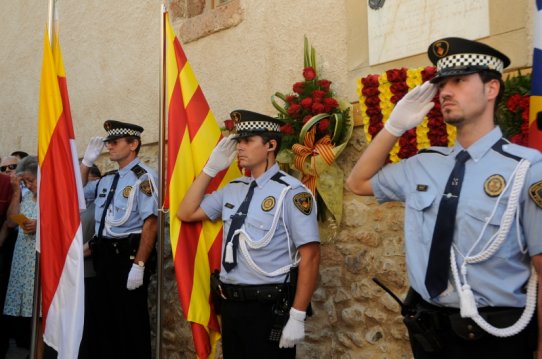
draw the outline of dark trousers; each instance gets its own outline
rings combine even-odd
[[[458,319],[458,312],[448,310],[442,314],[437,331],[437,335],[442,345],[442,350],[436,353],[429,353],[424,350],[418,341],[414,340],[412,333],[409,332],[411,346],[413,354],[416,359],[478,359],[482,358],[503,359],[532,359],[536,349],[537,337],[537,327],[536,312],[527,327],[521,332],[511,337],[506,338],[496,337],[485,332],[476,325],[472,320],[466,319]],[[474,339],[468,339],[468,333],[464,332],[458,335],[458,327],[470,328],[474,327],[476,332],[481,334]],[[456,325],[455,331],[449,321],[452,316],[457,320],[463,321],[465,326],[460,326]],[[507,322],[515,322],[521,313],[510,319],[506,319]],[[493,312],[495,316],[498,316],[499,310]],[[506,327],[495,324],[497,323],[492,323],[497,327]]]
[[[99,314],[98,305],[98,301],[96,283],[96,277],[87,277],[85,280],[85,313],[83,333],[79,353],[79,359],[87,359],[98,358],[98,340],[97,319]]]
[[[222,343],[224,359],[290,359],[295,358],[296,353],[295,348],[284,349],[280,349],[277,342],[272,342],[268,340],[269,335],[273,321],[273,315],[272,311],[274,302],[264,302],[255,300],[247,301],[237,301],[225,300],[221,302],[222,326]]]
[[[128,243],[120,243],[116,248],[107,244],[100,245],[98,252],[93,251],[96,271],[96,288],[98,312],[96,325],[98,333],[98,358],[115,358],[146,359],[151,358],[150,327],[147,302],[147,294],[149,279],[149,275],[146,268],[144,284],[135,290],[127,290],[126,286],[128,275],[133,263],[128,249]]]

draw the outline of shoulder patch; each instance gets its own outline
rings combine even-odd
[[[542,208],[542,181],[540,181],[535,183],[529,187],[529,195],[530,197],[535,203],[539,208]]]
[[[303,214],[308,215],[312,212],[313,200],[313,199],[312,195],[308,192],[302,192],[297,194],[293,197],[293,201],[296,208],[303,213]]]
[[[144,175],[144,174],[148,172],[142,167],[138,164],[131,168],[131,172],[132,170],[138,179],[139,178]]]
[[[152,192],[152,186],[149,180],[146,180],[142,182],[139,187],[141,192],[148,196],[151,196]]]

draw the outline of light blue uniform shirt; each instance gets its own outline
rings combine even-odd
[[[149,181],[148,175],[152,176],[154,183],[158,183],[156,173],[136,157],[131,163],[118,171],[120,176],[114,196],[109,208],[114,220],[118,220],[123,217],[129,208],[128,197],[130,192],[135,190],[136,192],[129,216],[125,223],[110,228],[105,230],[104,236],[109,237],[123,237],[133,233],[141,233],[144,221],[149,216],[158,214],[156,195],[156,190]],[[97,196],[95,200],[95,232],[98,232],[101,219],[108,193],[112,185],[115,174],[110,172],[103,176],[98,185],[97,192]],[[139,173],[147,172],[139,177],[132,169],[138,165],[143,171],[139,171]],[[142,180],[141,184],[135,184]]]
[[[542,253],[542,210],[529,196],[528,192],[531,185],[542,180],[542,157],[539,151],[503,142],[494,146],[503,136],[498,126],[467,149],[472,158],[465,163],[465,175],[459,199],[453,240],[456,247],[456,260],[459,267],[463,262],[462,255],[466,255],[473,246],[495,207],[498,195],[488,189],[489,179],[502,177],[507,185],[521,157],[531,161],[519,201],[521,238],[517,238],[518,229],[514,223],[500,249],[489,260],[476,264],[467,264],[468,281],[473,291],[478,307],[493,306],[524,307],[526,298],[524,291],[530,274],[530,256]],[[375,196],[379,202],[394,201],[405,201],[405,251],[410,284],[425,300],[435,304],[459,308],[458,292],[449,288],[438,297],[431,300],[424,283],[434,227],[441,198],[449,176],[455,164],[455,157],[463,149],[457,144],[454,148],[435,147],[396,164],[386,166],[372,178],[371,183]],[[479,243],[469,255],[477,254],[499,228],[510,194],[510,186],[505,192]],[[528,253],[522,254],[519,242],[523,249],[528,248]],[[450,273],[450,282],[454,281]]]
[[[248,249],[250,254],[257,265],[267,272],[272,272],[281,267],[292,264],[293,258],[297,247],[313,242],[319,242],[319,235],[316,214],[316,204],[307,188],[296,179],[279,170],[279,165],[275,164],[257,179],[253,195],[244,224],[245,230],[253,241],[258,241],[270,230],[275,214],[279,209],[280,219],[273,237],[268,245],[260,249]],[[250,183],[255,180],[250,177],[240,177],[219,190],[205,196],[201,204],[202,208],[210,220],[222,219],[224,224],[223,229],[223,242],[222,255],[231,222],[231,218],[237,211],[247,194]],[[228,273],[222,266],[220,277],[224,283],[235,284],[261,284],[283,283],[287,274],[273,277],[269,277],[259,273],[250,268],[239,248],[237,254],[237,266]],[[295,206],[294,198],[308,194],[312,200],[310,211],[303,211]],[[286,194],[283,204],[284,212],[277,207],[280,194],[287,184],[292,187]],[[281,179],[284,183],[277,182],[271,178],[279,172],[283,175]],[[287,235],[284,221],[290,237],[290,252],[289,252]]]

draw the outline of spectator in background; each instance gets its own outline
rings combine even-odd
[[[35,237],[37,225],[37,178],[38,162],[36,156],[27,156],[17,165],[16,172],[17,176],[11,176],[11,184],[13,193],[8,211],[8,216],[23,214],[25,219],[18,220],[19,229],[12,260],[11,271],[3,313],[8,316],[11,323],[10,327],[14,332],[18,346],[29,348],[31,335],[31,322],[33,306],[33,299],[35,268]],[[29,191],[19,200],[21,193],[20,180],[24,182]],[[15,227],[16,223],[11,220],[7,220],[8,227]]]
[[[9,279],[13,250],[15,241],[10,239],[8,227],[4,225],[6,219],[8,207],[10,203],[13,192],[11,184],[10,177],[7,175],[0,173],[0,259],[0,308],[3,308]],[[9,335],[7,318],[0,314],[0,359],[5,358],[9,345]]]
[[[15,151],[11,153],[11,156],[15,156],[16,157],[20,160],[28,156],[28,153],[27,153],[23,151]]]
[[[6,174],[10,176],[15,176],[16,174],[16,167],[20,160],[19,157],[18,157],[12,155],[4,157],[0,163],[0,172]],[[22,190],[21,195],[21,199],[28,191],[28,190],[25,185],[21,180],[19,184]]]
[[[83,190],[86,204],[88,209],[90,204],[94,202],[94,198],[96,197],[96,193],[95,193],[98,182],[101,177],[101,172],[97,166],[93,164],[93,166],[89,168],[88,182],[84,186]]]

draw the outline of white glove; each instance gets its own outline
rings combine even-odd
[[[128,275],[127,285],[126,286],[128,290],[133,290],[138,288],[143,284],[144,270],[144,266],[140,266],[134,263]]]
[[[237,141],[233,140],[235,139],[231,135],[222,139],[213,150],[207,163],[202,171],[211,177],[215,177],[217,173],[229,167],[236,155],[236,151]]]
[[[304,339],[305,335],[304,321],[306,317],[306,312],[300,311],[292,307],[289,313],[289,319],[282,331],[281,337],[279,343],[279,348],[291,348]]]
[[[384,126],[386,130],[394,136],[399,137],[403,135],[403,133],[415,127],[422,122],[425,116],[431,109],[435,105],[432,101],[437,91],[437,86],[428,81],[423,84],[414,88],[403,97],[395,106],[388,120]]]
[[[103,143],[104,138],[99,136],[95,136],[97,137],[92,137],[88,145],[83,157],[82,164],[87,167],[92,167],[94,163],[99,156],[104,146],[104,141]]]

